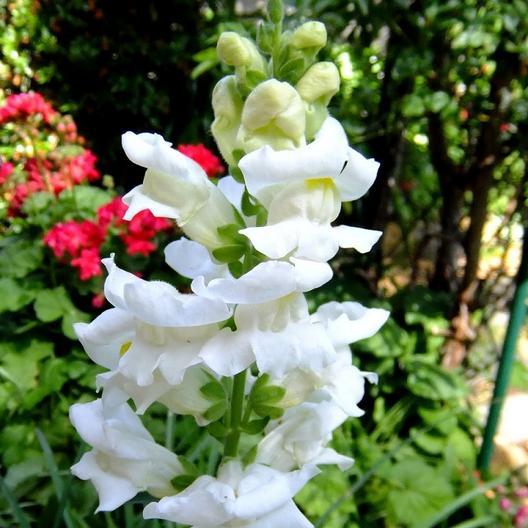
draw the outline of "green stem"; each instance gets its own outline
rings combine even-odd
[[[280,49],[282,30],[282,22],[275,25],[274,47],[273,45],[272,57],[273,77],[278,78],[279,63]]]
[[[168,409],[167,414],[166,422],[165,437],[165,446],[168,450],[173,451],[174,429],[174,413]]]
[[[241,432],[240,427],[242,419],[247,370],[245,370],[235,375],[234,379],[231,402],[231,412],[230,431],[226,438],[224,449],[224,457],[236,457],[238,452],[238,446]]]

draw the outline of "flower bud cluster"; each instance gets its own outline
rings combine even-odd
[[[353,364],[349,345],[376,333],[388,318],[388,312],[353,302],[328,302],[311,314],[304,293],[327,283],[334,275],[328,263],[341,246],[367,253],[382,233],[349,226],[333,226],[343,202],[361,198],[375,180],[378,164],[349,147],[343,127],[329,116],[313,129],[313,139],[306,134],[309,105],[325,105],[337,87],[323,63],[311,64],[294,86],[276,77],[260,82],[247,94],[240,87],[240,79],[263,66],[260,53],[250,40],[231,33],[220,38],[219,51],[222,60],[235,67],[235,75],[222,79],[212,94],[216,117],[213,132],[224,157],[238,171],[214,184],[199,165],[180,153],[158,135],[125,133],[122,144],[128,159],[146,169],[144,181],[125,196],[127,219],[149,209],[155,216],[174,219],[186,235],[165,248],[166,263],[176,272],[191,279],[191,293],[182,293],[168,283],[144,280],[119,268],[112,257],[102,260],[108,272],[104,290],[111,307],[89,324],[80,323],[74,328],[89,357],[107,371],[97,376],[101,399],[72,407],[71,418],[81,437],[93,447],[72,469],[79,478],[92,481],[99,493],[101,510],[112,510],[144,490],[157,499],[144,508],[145,519],[162,519],[194,527],[301,528],[313,526],[292,501],[294,496],[325,464],[335,464],[345,471],[354,461],[329,447],[333,431],[347,419],[364,414],[358,406],[364,394],[365,380],[377,382],[376,374],[363,372]],[[223,445],[223,458],[214,475],[201,474],[166,448],[156,444],[138,419],[156,401],[173,413],[191,416]],[[312,57],[327,40],[323,25],[311,22],[284,36],[280,31],[282,10],[279,0],[273,0],[266,28],[271,44],[271,73],[281,70],[281,55],[294,61],[296,52]],[[250,441],[239,442],[244,434]]]

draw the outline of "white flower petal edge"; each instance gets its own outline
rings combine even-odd
[[[148,491],[156,496],[163,496],[173,489],[170,483],[171,479],[182,473],[183,469],[176,455],[156,443],[142,424],[138,417],[127,404],[112,406],[104,406],[102,399],[84,404],[75,404],[70,409],[70,420],[84,441],[95,448],[83,456],[80,461],[71,468],[73,474],[84,480],[92,480],[99,494],[100,500],[98,511],[108,511],[116,508],[141,491]]]
[[[147,169],[143,184],[134,188],[123,198],[129,207],[124,217],[127,221],[143,209],[149,209],[157,216],[162,216],[176,219],[179,223],[183,223],[200,209],[207,202],[212,186],[202,168],[195,162],[175,149],[158,134],[125,132],[122,137],[122,146],[128,158],[133,162]]]
[[[216,278],[225,277],[229,275],[227,265],[214,263],[207,248],[196,242],[183,237],[178,240],[172,242],[167,245],[164,251],[167,264],[178,273],[185,277],[193,279],[199,276],[203,276],[207,281]]]
[[[190,294],[182,294],[170,284],[158,281],[145,281],[128,272],[120,269],[115,263],[113,257],[101,260],[108,270],[108,276],[105,282],[104,289],[106,298],[116,307],[129,312],[142,321],[157,326],[169,327],[198,326],[221,321],[228,319],[231,313],[229,307],[218,298],[205,298]]]
[[[321,305],[312,316],[312,321],[322,323],[325,327],[332,341],[336,347],[341,347],[372,336],[377,333],[387,320],[390,314],[387,310],[376,308],[367,308],[356,302],[348,302],[340,303],[334,301]]]
[[[292,511],[293,504],[292,497],[314,476],[319,472],[315,466],[307,466],[297,471],[286,473],[258,464],[253,464],[244,469],[239,461],[233,460],[220,467],[217,478],[202,476],[182,492],[171,497],[165,497],[156,503],[150,503],[144,510],[144,519],[158,518],[191,525],[197,528],[228,527],[232,521],[237,526],[249,528],[271,526],[263,521],[277,518],[276,512],[283,509],[296,524],[288,525],[295,528],[312,526],[307,520],[297,515],[298,511]],[[272,525],[279,528],[287,525],[279,524]]]

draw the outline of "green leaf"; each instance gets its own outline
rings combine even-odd
[[[253,409],[257,415],[263,417],[263,418],[268,417],[271,419],[278,419],[284,414],[284,410],[281,408],[268,405],[263,405],[257,404],[253,406]]]
[[[239,183],[244,184],[244,177],[242,172],[240,168],[236,166],[229,166],[229,172],[235,181]]]
[[[20,506],[16,498],[8,487],[5,483],[1,475],[0,476],[0,491],[6,500],[10,507],[14,518],[17,522],[18,528],[30,528],[30,524],[28,519],[26,515]]]
[[[73,306],[64,287],[61,286],[56,288],[43,290],[38,293],[35,300],[34,307],[37,317],[41,321],[46,322],[50,322],[58,319],[66,313]]]
[[[220,422],[217,421],[210,424],[207,427],[208,432],[215,438],[220,441],[223,442],[223,441],[227,435],[227,430],[225,426]]]
[[[246,81],[247,83],[249,88],[252,89],[259,85],[259,84],[267,79],[267,77],[263,72],[256,70],[250,70],[246,72]]]
[[[41,266],[43,258],[43,249],[39,242],[14,237],[10,237],[3,240],[0,249],[0,268],[4,277],[11,277],[20,278],[24,277]]]
[[[269,422],[269,416],[260,419],[256,419],[249,422],[247,424],[242,426],[242,428],[246,433],[251,434],[257,434],[261,433]]]
[[[209,421],[215,422],[221,419],[224,415],[227,409],[227,403],[225,400],[217,403],[213,405],[207,409],[204,414],[204,418]]]
[[[215,380],[207,383],[200,388],[200,392],[210,401],[224,400],[226,398],[226,394],[224,389],[221,383]]]
[[[450,502],[453,497],[453,491],[450,485],[446,480],[444,474],[419,459],[407,459],[392,466],[386,474],[387,480],[395,486],[388,494],[388,512],[392,522],[398,526],[406,526],[415,527]]]
[[[19,310],[32,301],[34,297],[34,293],[32,291],[28,290],[18,283],[15,279],[8,277],[0,278],[0,313],[7,311],[11,311],[14,312]]]
[[[216,249],[212,251],[213,256],[219,261],[223,263],[228,263],[237,261],[244,255],[246,250],[246,246],[235,244],[227,245]]]
[[[409,389],[415,394],[424,398],[432,400],[450,400],[460,398],[465,393],[460,381],[454,373],[445,371],[442,367],[432,364],[420,359],[414,359],[407,362],[407,366],[409,373],[407,381]]]

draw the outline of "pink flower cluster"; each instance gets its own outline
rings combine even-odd
[[[198,144],[194,145],[190,144],[182,144],[177,147],[178,151],[197,162],[203,169],[210,178],[213,177],[219,176],[223,173],[225,169],[219,158],[202,144]]]
[[[7,97],[5,103],[0,109],[0,124],[22,118],[25,118],[31,115],[40,114],[45,122],[49,124],[58,114],[53,108],[50,103],[45,100],[40,94],[33,92],[26,93],[14,94]]]
[[[61,159],[60,163],[55,164],[48,159],[29,158],[24,165],[24,170],[27,175],[26,181],[16,184],[9,194],[9,214],[17,217],[25,200],[34,192],[47,191],[58,195],[63,191],[85,182],[92,182],[100,178],[100,172],[96,169],[97,157],[90,150],[86,149],[79,155]],[[0,178],[0,185],[7,181]]]
[[[499,508],[510,516],[511,516],[511,525],[517,528],[528,528],[528,487],[524,486],[516,489],[513,493],[508,495],[506,488],[500,486],[497,490],[499,494]]]
[[[97,220],[69,221],[59,223],[52,227],[44,236],[44,244],[50,248],[57,259],[63,262],[69,262],[72,267],[77,268],[81,280],[86,281],[94,277],[102,275],[101,258],[101,246],[113,235],[118,235],[124,243],[128,254],[133,255],[140,254],[146,256],[156,250],[157,246],[153,240],[157,233],[169,230],[174,226],[167,219],[154,217],[148,210],[143,211],[137,215],[129,222],[122,219],[127,207],[122,201],[120,197],[116,197],[110,202],[100,207],[97,212]]]

